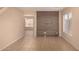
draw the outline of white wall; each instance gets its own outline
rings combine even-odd
[[[65,8],[62,12],[62,17],[63,17],[63,14],[66,13],[70,13],[71,11],[72,15],[72,21],[71,28],[72,36],[71,36],[67,34],[62,32],[62,36],[70,43],[71,43],[72,47],[73,45],[78,51],[79,49],[79,7],[76,8],[74,7],[70,8]],[[63,18],[62,19],[62,25],[63,25],[63,20]],[[63,27],[64,26],[62,26],[62,29],[63,30]]]
[[[79,51],[79,7],[74,7],[76,8],[72,8],[73,14],[72,27],[72,43],[74,43],[74,45]]]
[[[5,10],[1,12],[0,13],[0,50],[3,49],[15,41],[23,37],[24,35],[24,19],[23,12],[19,10],[16,8],[5,8]],[[1,11],[1,10],[0,9],[0,11]]]

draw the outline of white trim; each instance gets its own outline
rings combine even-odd
[[[4,46],[2,46],[4,47],[0,49],[0,51],[4,50],[6,48],[18,40],[24,37],[24,35],[15,40],[10,42]]]
[[[23,15],[26,16],[33,16],[34,18],[34,15],[27,14],[29,15]]]
[[[77,50],[79,50],[78,46],[77,48],[76,45],[72,43],[74,43],[72,40],[72,36],[68,36],[65,32],[64,34],[63,32],[62,37],[63,38],[69,43]]]
[[[61,16],[61,11],[59,11],[59,36],[61,36],[61,19],[62,21]]]
[[[34,37],[38,36],[37,35],[37,12],[35,12],[35,16],[34,23]]]

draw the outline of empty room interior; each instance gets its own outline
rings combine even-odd
[[[79,49],[79,8],[77,7],[0,7],[0,51],[78,51]]]

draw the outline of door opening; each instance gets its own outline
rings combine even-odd
[[[30,37],[28,36],[34,36],[34,16],[25,16],[25,28],[26,36]]]

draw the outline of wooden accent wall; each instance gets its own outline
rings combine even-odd
[[[46,32],[46,35],[49,36],[59,35],[59,12],[57,11],[38,11],[37,14],[37,36],[44,36],[44,32]]]

